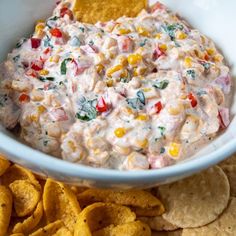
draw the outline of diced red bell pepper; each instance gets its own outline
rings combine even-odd
[[[24,103],[26,103],[30,101],[30,97],[26,94],[24,93],[20,95],[19,98],[19,102]]]
[[[159,112],[160,114],[161,109],[162,111],[163,106],[160,100],[159,102],[157,102],[154,106],[156,110],[157,115]]]
[[[166,8],[165,5],[161,4],[163,3],[158,2],[152,6],[151,9],[151,13],[155,12],[157,10],[162,10]]]
[[[57,28],[54,28],[50,30],[50,32],[53,37],[60,38],[63,36],[61,30]]]
[[[40,47],[41,43],[41,39],[37,38],[31,38],[31,47],[34,49],[38,49],[36,48]]]
[[[97,111],[103,113],[101,112],[106,112],[108,110],[108,106],[103,98],[104,97],[100,97],[98,100],[96,107],[96,109]]]
[[[46,48],[43,52],[45,54],[47,54],[51,52],[51,48],[50,47]]]
[[[35,71],[31,69],[28,70],[24,73],[28,76],[36,78],[37,77],[37,73]]]
[[[60,17],[62,17],[62,18],[66,15],[68,15],[71,20],[73,20],[74,16],[73,17],[73,12],[69,9],[67,7],[63,7],[62,9],[61,7],[60,13]]]
[[[189,101],[190,99],[191,105],[193,108],[197,106],[198,103],[196,98],[191,92],[188,96]]]
[[[164,50],[162,50],[158,47],[160,46],[157,46],[154,51],[153,54],[153,60],[156,60],[160,57],[164,55],[166,55]]]
[[[44,65],[43,61],[39,60],[32,62],[31,65],[31,69],[36,70],[34,71],[39,71],[43,69]]]

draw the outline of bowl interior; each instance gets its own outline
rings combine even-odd
[[[112,175],[116,181],[127,180],[128,177],[136,176],[147,177],[146,181],[153,185],[155,181],[152,177],[159,175],[159,183],[168,182],[180,177],[180,172],[183,178],[183,169],[184,163],[189,163],[184,167],[187,169],[193,165],[198,163],[197,161],[201,162],[197,168],[190,168],[186,175],[190,174],[204,168],[221,160],[234,151],[236,151],[236,120],[235,116],[236,110],[236,97],[235,93],[232,102],[231,115],[232,121],[230,127],[209,145],[192,157],[175,165],[175,167],[167,167],[157,173],[157,171],[146,171],[146,174],[139,172],[139,174],[133,173],[118,173],[118,171],[102,170],[98,170],[88,167],[83,167],[52,158],[40,153],[13,140],[11,134],[0,126],[0,139],[5,141],[0,144],[0,150],[13,156],[13,160],[24,164],[38,172],[47,175],[53,175],[57,178],[68,182],[73,181],[74,177],[79,176],[80,173],[71,173],[72,170],[76,172],[79,170],[87,171],[91,174],[93,172],[93,178],[99,179],[99,174],[104,174],[101,178],[107,178]],[[226,57],[226,60],[232,69],[232,73],[235,82],[236,74],[236,47],[233,47],[236,35],[236,29],[233,25],[235,16],[234,9],[236,9],[236,1],[227,1],[227,4],[222,4],[222,0],[195,0],[191,1],[185,0],[163,0],[162,2],[166,4],[173,10],[177,12],[182,16],[194,27],[199,29],[205,34],[213,39]],[[12,1],[5,0],[1,0],[0,5],[0,63],[6,58],[7,52],[11,51],[18,39],[24,36],[28,36],[33,30],[34,22],[39,19],[44,19],[51,14],[54,5],[56,0],[39,1],[37,0],[15,0],[13,6]],[[46,158],[47,163],[40,163],[40,160],[32,159],[24,157],[24,162],[21,157],[26,153],[39,157]],[[58,172],[64,171],[65,177],[60,176],[56,169],[49,165],[53,163],[58,166]],[[210,158],[212,160],[205,163],[201,158]],[[167,180],[168,172],[173,178]],[[4,9],[11,9],[11,14]],[[68,170],[63,170],[63,166],[70,169]],[[155,0],[151,0],[150,3],[156,2]],[[86,178],[92,177],[88,174]],[[73,176],[70,181],[69,176]],[[232,145],[228,145],[230,141]],[[234,141],[234,146],[231,142]],[[171,174],[172,170],[175,173]]]

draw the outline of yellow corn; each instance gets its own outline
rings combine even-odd
[[[115,128],[114,134],[117,136],[115,137],[122,138],[126,133],[126,129],[124,128],[118,128],[116,130]]]
[[[106,72],[106,73],[108,77],[112,77],[112,74],[124,68],[123,67],[122,65],[116,65],[113,67],[109,68]]]
[[[137,120],[144,121],[148,121],[149,119],[149,117],[145,114],[139,114],[136,118]]]
[[[157,46],[161,49],[159,50],[166,51],[167,49],[167,45],[165,44],[161,44]]]
[[[68,145],[70,149],[74,152],[76,151],[76,147],[74,142],[70,140],[70,141],[67,142]]]
[[[142,91],[145,92],[149,92],[153,89],[149,88],[143,88]]]
[[[142,57],[140,54],[130,54],[128,57],[128,63],[133,66],[138,64],[140,61],[141,63]]]
[[[149,37],[149,32],[143,27],[139,26],[138,28],[137,26],[137,31],[139,34],[139,35],[147,37],[148,35]]]
[[[93,151],[95,155],[97,155],[101,153],[101,149],[98,148]]]
[[[49,71],[44,69],[42,70],[40,70],[39,73],[41,76],[44,76],[49,74]]]
[[[96,71],[99,73],[101,73],[104,68],[104,67],[102,64],[98,64],[96,67]]]
[[[119,64],[125,67],[126,66],[128,65],[128,62],[126,57],[124,56],[120,56],[118,59]]]
[[[221,62],[223,60],[223,56],[219,54],[218,54],[213,57],[213,58],[215,62]]]
[[[36,21],[36,24],[42,23],[46,22],[42,19],[40,19]]]
[[[210,48],[206,49],[206,50],[209,56],[213,56],[211,55],[215,54],[215,49],[213,48]]]
[[[31,121],[36,122],[38,122],[38,117],[39,119],[38,115],[34,114],[30,114],[32,115],[30,117]]]
[[[177,31],[176,34],[176,38],[180,40],[186,39],[187,37],[187,36],[184,32],[180,31]]]
[[[129,71],[125,70],[121,73],[120,77],[123,78],[129,77],[128,76],[128,72]]]
[[[129,29],[125,29],[123,28],[118,31],[120,35],[124,35],[129,33],[132,31]]]
[[[168,152],[170,156],[175,158],[179,156],[180,150],[181,145],[177,143],[173,142],[169,145]]]
[[[140,148],[146,148],[148,145],[148,140],[146,139],[142,139],[144,140],[138,140],[136,141],[136,145]]]
[[[107,88],[108,87],[112,87],[113,85],[113,80],[110,80],[106,81]]]
[[[135,68],[133,74],[135,76],[137,76],[145,74],[145,73],[147,69],[148,68]]]
[[[41,105],[37,107],[38,113],[41,114],[45,112],[46,110],[46,108],[42,105]]]
[[[55,56],[50,57],[49,61],[51,62],[58,63],[59,62],[60,56],[58,55],[53,55]]]
[[[43,30],[45,26],[44,23],[38,23],[35,27],[35,32],[38,33],[38,32]]]
[[[184,61],[184,66],[188,68],[192,67],[192,59],[190,57],[186,57]]]
[[[157,33],[155,36],[156,39],[161,39],[162,35],[162,33]]]
[[[177,115],[181,113],[183,111],[184,107],[182,104],[177,105],[179,106],[174,107],[170,107],[168,110],[168,111],[170,115]]]

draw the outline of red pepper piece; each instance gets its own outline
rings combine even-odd
[[[44,64],[43,61],[37,60],[39,61],[35,61],[31,63],[31,69],[36,70],[34,71],[39,71],[43,69]]]
[[[41,39],[35,38],[31,38],[31,47],[34,49],[38,49],[36,48],[40,47],[41,43]]]
[[[37,77],[37,73],[35,71],[31,69],[28,70],[24,73],[28,76],[36,78]]]
[[[26,94],[24,93],[20,95],[19,98],[19,102],[24,103],[26,103],[30,101],[30,97]]]
[[[56,28],[52,29],[51,28],[50,32],[53,37],[60,38],[62,37],[62,33],[60,29]]]
[[[63,7],[60,11],[60,17],[62,17],[62,18],[66,15],[68,15],[71,20],[73,20],[74,16],[73,17],[73,12],[69,9],[67,7]]]
[[[153,55],[153,59],[156,60],[160,57],[164,55],[166,55],[164,50],[160,49],[158,45],[154,51]]]
[[[157,102],[154,106],[156,110],[157,115],[159,112],[160,114],[161,109],[162,111],[163,106],[161,102],[159,102],[161,101]]]
[[[193,108],[197,106],[198,103],[196,98],[191,92],[188,96],[189,101],[190,99],[191,105]]]
[[[108,109],[108,107],[104,99],[103,98],[102,96],[98,101],[96,107],[97,111],[103,113],[101,112],[106,112]]]

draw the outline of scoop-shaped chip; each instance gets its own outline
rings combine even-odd
[[[172,231],[161,231],[157,232],[153,231],[152,234],[152,236],[182,236],[182,229],[178,230]]]
[[[184,229],[182,233],[182,236],[219,236],[230,236],[230,235],[234,236],[236,231],[236,198],[232,198],[229,203],[228,207],[226,209],[218,219],[217,219],[213,222],[207,225],[197,228],[188,229]]]
[[[95,202],[108,202],[135,207],[142,208],[146,210],[148,208],[155,208],[156,211],[158,211],[158,215],[162,214],[164,211],[164,207],[160,200],[154,196],[149,192],[141,190],[127,190],[121,191],[117,190],[101,189],[88,189],[77,196],[79,202],[80,202],[81,206],[88,205]]]
[[[73,11],[77,19],[78,20],[82,22],[91,23],[95,23],[99,21],[103,22],[108,21],[114,19],[114,20],[122,16],[134,17],[138,15],[139,12],[147,7],[147,0],[128,0],[130,1],[122,0],[74,0],[73,9]]]
[[[132,222],[116,226],[114,226],[112,225],[102,229],[94,232],[93,235],[94,236],[119,236],[123,235],[130,236],[151,236],[151,231],[148,225],[140,221],[136,221]]]
[[[12,193],[13,197],[14,208],[17,215],[17,216],[22,217],[26,216],[32,213],[35,208],[39,202],[41,197],[41,193],[40,192],[32,182],[28,180],[17,180],[15,181],[9,185],[9,187]]]
[[[138,220],[139,220],[149,225],[149,226],[152,230],[159,231],[172,231],[178,229],[179,227],[174,225],[167,221],[161,216],[158,216],[154,217],[139,217]]]
[[[2,176],[9,167],[10,166],[10,162],[1,154],[0,155],[0,176]]]
[[[47,225],[46,226],[39,229],[33,233],[28,236],[51,236],[58,232],[58,230],[62,227],[64,227],[64,225],[62,221],[60,220],[58,220],[54,222]]]
[[[190,177],[171,184],[160,186],[159,189],[160,194],[164,202],[167,211],[163,214],[163,218],[171,223],[180,227],[181,228],[188,228],[197,227],[208,224],[216,219],[223,211],[227,206],[229,199],[229,195],[230,189],[228,180],[225,174],[221,168],[216,166],[207,170],[195,175]]]
[[[4,186],[0,185],[0,236],[5,236],[6,233],[9,225],[10,221],[12,206],[12,195],[9,189]]]
[[[79,204],[75,195],[71,189],[64,184],[59,182],[54,181],[50,179],[47,179],[47,180],[44,187],[43,200],[43,204],[46,217],[48,223],[53,222],[57,220],[61,220],[70,231],[73,232],[74,226],[81,210]]]
[[[8,186],[16,180],[27,180],[31,181],[41,192],[41,187],[39,183],[36,179],[32,172],[18,165],[15,164],[13,165],[7,169],[7,170],[1,178],[2,180],[2,184],[6,186]]]
[[[20,233],[16,233],[14,234],[9,235],[11,236],[24,236],[24,234]]]
[[[92,236],[93,232],[113,224],[115,226],[122,224],[128,223],[134,221],[136,217],[134,213],[127,207],[115,204],[109,203],[95,203],[93,204],[88,206],[80,213],[78,218],[77,221],[75,229],[75,236]]]
[[[134,211],[137,216],[143,216],[150,217],[159,216],[163,214],[165,210],[163,206],[164,205],[160,206],[159,206],[151,208],[145,208],[135,207],[131,207],[132,211]]]
[[[65,227],[61,227],[55,234],[52,235],[54,236],[73,236],[71,232]]]
[[[227,176],[229,181],[230,187],[230,195],[234,197],[236,197],[236,166],[235,164],[233,165],[223,165],[221,166],[223,170]]]
[[[43,201],[39,202],[35,210],[32,215],[27,218],[22,222],[16,224],[13,229],[12,232],[15,233],[22,233],[28,235],[39,223],[43,215],[43,204],[42,202]]]

